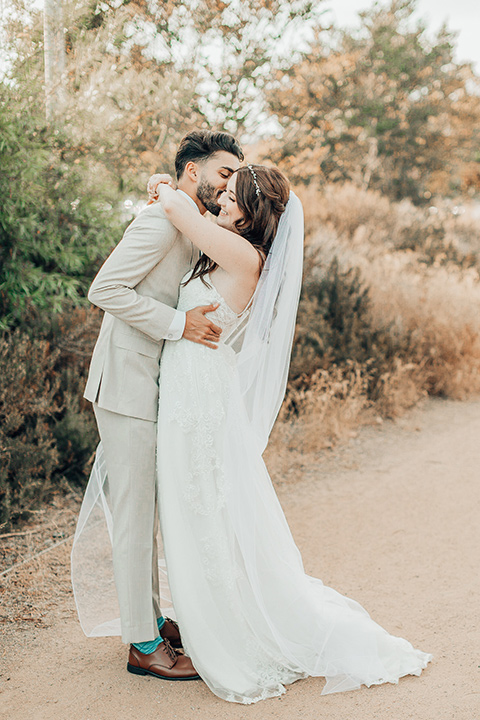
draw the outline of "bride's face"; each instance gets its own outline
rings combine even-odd
[[[219,204],[221,209],[217,219],[217,224],[227,229],[238,232],[234,224],[237,221],[243,219],[243,216],[237,204],[235,192],[236,182],[236,174],[233,174],[228,181],[226,189],[219,198]]]

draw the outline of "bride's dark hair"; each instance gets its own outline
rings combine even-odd
[[[235,191],[237,204],[242,214],[242,218],[234,223],[237,232],[250,242],[258,251],[264,263],[275,236],[280,218],[285,209],[289,197],[290,187],[288,180],[277,168],[270,168],[260,165],[251,165],[239,168],[236,172],[237,177]],[[204,276],[217,269],[217,264],[206,255],[202,254],[196,264],[192,274],[186,284],[195,278],[200,277],[205,283]]]

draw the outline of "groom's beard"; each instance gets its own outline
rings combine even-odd
[[[197,187],[197,196],[207,210],[214,215],[218,216],[221,208],[218,203],[218,199],[221,193],[211,184],[205,179],[201,178]]]

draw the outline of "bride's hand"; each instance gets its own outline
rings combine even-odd
[[[147,191],[149,198],[148,204],[155,202],[159,199],[158,188],[159,185],[164,184],[168,185],[174,189],[176,189],[176,185],[172,177],[168,174],[162,174],[158,173],[151,176],[147,184]]]
[[[180,207],[181,208],[187,204],[187,201],[176,193],[173,185],[161,182],[156,187],[156,199],[161,201],[163,209],[167,217],[171,220],[170,214],[171,216],[172,209]]]

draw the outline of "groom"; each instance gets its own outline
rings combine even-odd
[[[155,203],[146,207],[132,223],[95,278],[88,295],[90,301],[106,312],[92,358],[84,397],[92,402],[103,447],[108,477],[108,491],[113,520],[112,551],[115,581],[120,609],[122,641],[131,644],[127,669],[134,673],[152,675],[167,679],[186,680],[198,677],[189,658],[172,649],[182,647],[177,624],[162,617],[160,606],[157,549],[158,513],[156,503],[156,444],[159,361],[165,339],[173,341],[183,338],[215,348],[221,332],[206,316],[216,305],[198,307],[184,313],[175,309],[181,280],[198,259],[198,250],[165,217],[161,204]],[[223,132],[193,131],[182,139],[175,160],[178,188],[203,215],[208,210],[217,216],[220,210],[218,199],[243,157],[241,148],[232,136]]]

